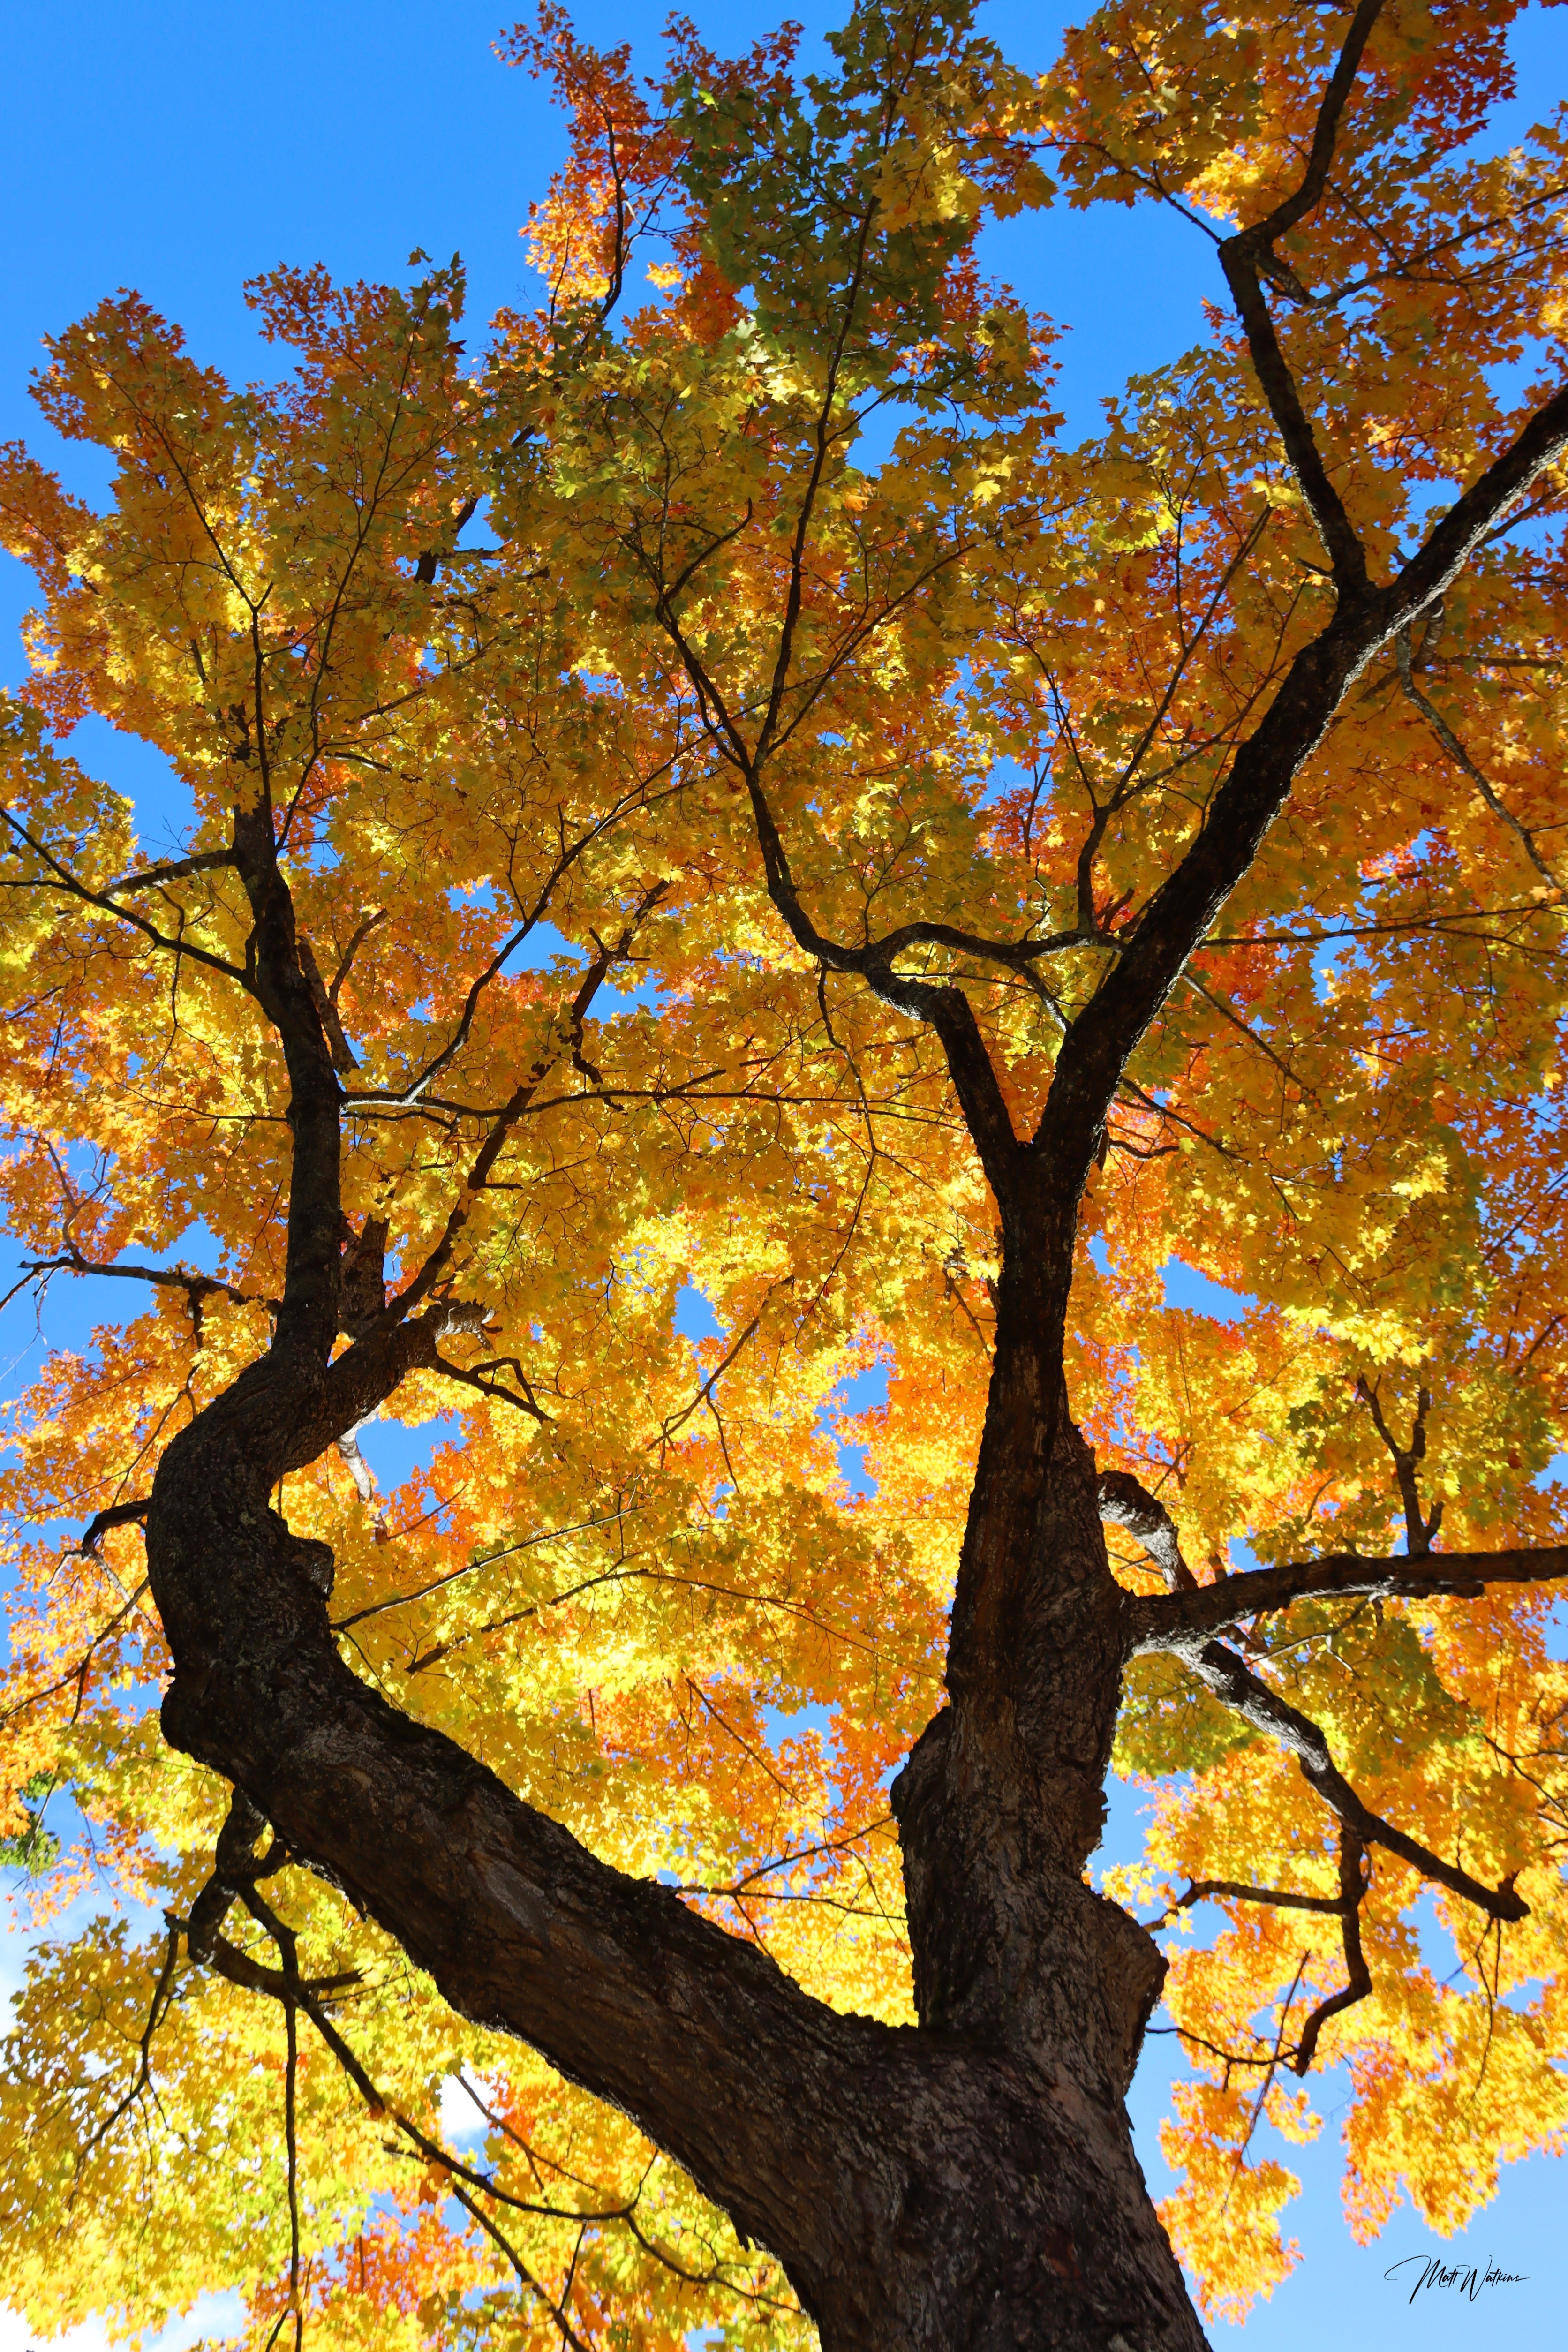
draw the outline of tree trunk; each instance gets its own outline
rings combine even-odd
[[[1037,2352],[1047,2347],[1185,2352],[1203,2341],[1132,2150],[1123,2098],[1163,1965],[1145,1934],[1081,1881],[1103,1811],[1099,1790],[1117,1703],[1120,1593],[1106,1568],[1089,1456],[1055,1394],[1043,1414],[1035,1359],[1005,1349],[999,1356],[955,1621],[953,1702],[926,1730],[898,1782],[921,2028],[890,2030],[813,2002],[762,1954],[689,1911],[673,1893],[609,1870],[443,1736],[400,1715],[342,1664],[328,1627],[331,1552],[294,1537],[267,1502],[276,1475],[308,1448],[331,1376],[277,1355],[252,1369],[171,1444],[156,1478],[148,1528],[150,1571],[176,1664],[162,1717],[166,1736],[243,1789],[289,1845],[383,1924],[464,2016],[529,2041],[565,2074],[632,2116],[752,2237],[778,2254],[831,2352]],[[1013,1595],[1004,1609],[971,1607],[977,1572],[998,1583]],[[1000,1684],[983,1665],[1005,1651],[1011,1666]]]
[[[923,2031],[1005,2053],[1031,2102],[1033,2195],[1011,2199],[1012,2221],[981,2206],[994,2176],[984,2165],[972,2193],[970,2226],[995,2263],[952,2307],[942,2347],[1193,2347],[1204,2341],[1132,2149],[1124,2101],[1165,1965],[1147,1932],[1083,1882],[1105,1820],[1103,1788],[1120,1696],[1124,1598],[1107,1564],[1092,1458],[1071,1421],[1052,1351],[1036,1343],[1041,1307],[1005,1269],[987,1413],[955,1597],[947,1678],[952,1700],[919,1741],[891,1793],[902,1841],[917,2003]]]

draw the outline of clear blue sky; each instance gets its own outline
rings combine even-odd
[[[107,479],[103,459],[56,443],[26,395],[43,338],[125,285],[184,326],[195,355],[242,379],[271,371],[242,298],[244,280],[279,263],[323,263],[339,278],[396,275],[413,247],[466,257],[472,334],[500,303],[531,299],[517,231],[562,145],[542,92],[492,55],[503,0],[11,0],[0,27],[0,85],[12,90],[0,165],[5,223],[0,244],[0,439],[22,437],[88,496]],[[1548,2337],[1566,2179],[1549,2158],[1505,2173],[1503,2193],[1465,2241],[1446,2248],[1401,2213],[1372,2249],[1354,2249],[1338,2211],[1338,2127],[1331,2118],[1317,2148],[1283,2152],[1307,2188],[1288,2219],[1307,2256],[1301,2270],[1239,2335],[1215,2333],[1251,2352],[1291,2352],[1328,2338],[1484,2352],[1531,2328]],[[1073,438],[1094,429],[1099,396],[1200,338],[1202,299],[1222,291],[1208,243],[1168,214],[1119,211],[1028,218],[995,234],[990,258],[1029,300],[1067,326],[1061,397]],[[1384,2268],[1415,2252],[1486,2259],[1532,2275],[1530,2286],[1490,2291],[1473,2304],[1429,2290],[1411,2307]],[[1515,36],[1521,93],[1507,130],[1541,117],[1568,87],[1568,22],[1535,8]],[[170,803],[157,758],[89,721],[72,745],[79,757],[146,803],[150,832]],[[993,0],[983,19],[1020,64],[1045,67],[1069,9]],[[1156,2193],[1165,2185],[1154,2129],[1165,2101],[1173,2044],[1154,2040],[1133,2093],[1140,2147]],[[587,0],[578,26],[601,45],[631,37],[652,58],[664,7],[645,0]],[[714,46],[738,50],[777,20],[757,0],[688,1]],[[0,556],[0,681],[22,673],[16,625],[32,598],[22,567]],[[37,1364],[29,1312],[13,1309],[0,1333],[0,1385],[13,1391]],[[70,1340],[102,1313],[76,1293],[50,1306],[50,1331]],[[1136,1838],[1136,1798],[1120,1791],[1107,1856],[1124,1855]],[[810,39],[844,12],[797,4]],[[0,2352],[18,2352],[26,2336],[0,2313]]]

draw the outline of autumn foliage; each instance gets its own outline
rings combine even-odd
[[[1514,8],[1419,2],[1288,11],[1186,0],[1102,9],[1035,83],[976,36],[962,0],[870,0],[805,79],[788,32],[728,64],[677,24],[656,84],[546,8],[507,46],[563,101],[569,159],[527,229],[542,305],[458,341],[461,270],[414,266],[385,287],[281,268],[249,290],[279,365],[272,384],[238,389],[134,296],[110,299],[50,347],[46,415],[113,454],[100,514],[19,448],[0,461],[4,542],[34,567],[29,678],[5,707],[1,1170],[23,1277],[92,1283],[105,1318],[89,1352],[53,1355],[15,1411],[7,1513],[11,1651],[0,1695],[7,1852],[38,1926],[89,1884],[121,1909],[65,1941],[45,1933],[17,2005],[0,2090],[0,2293],[40,2331],[96,2311],[132,2329],[237,2285],[248,2342],[674,2347],[702,2326],[738,2347],[813,2340],[775,2258],[632,2122],[509,2033],[461,2017],[377,1921],[286,1843],[247,1834],[225,1924],[197,1907],[237,1853],[226,1779],[164,1740],[156,1705],[170,1660],[141,1518],[165,1447],[267,1358],[303,1149],[258,942],[246,828],[264,811],[342,1120],[340,1354],[393,1329],[432,1332],[378,1410],[409,1426],[443,1416],[433,1458],[382,1493],[353,1428],[276,1483],[272,1505],[298,1538],[331,1547],[340,1656],[403,1715],[444,1733],[616,1870],[679,1890],[824,2005],[913,2025],[900,1847],[888,1790],[942,1699],[950,1609],[993,1367],[999,1219],[928,998],[961,993],[1015,1130],[1046,1117],[1061,1040],[1122,966],[1237,755],[1330,622],[1349,564],[1260,376],[1249,320],[1215,299],[1202,340],[1169,368],[1110,388],[1103,431],[1067,446],[1052,407],[1053,326],[987,281],[986,218],[1054,205],[1176,203],[1210,236],[1265,219],[1300,185],[1347,41],[1364,43],[1322,195],[1253,281],[1373,583],[1387,580],[1555,394],[1562,379],[1566,136],[1487,143]],[[1550,1465],[1564,1442],[1563,461],[1553,450],[1463,568],[1352,676],[1238,887],[1205,919],[1117,1080],[1082,1198],[1064,1345],[1072,1413],[1103,1471],[1127,1473],[1170,1514],[1184,1577],[1206,1587],[1251,1569],[1544,1548],[1538,1579],[1256,1604],[1228,1638],[1447,1880],[1346,1827],[1281,1740],[1164,1646],[1131,1654],[1114,1765],[1152,1794],[1143,1861],[1107,1890],[1159,1934],[1189,2067],[1163,2137],[1183,2185],[1163,2219],[1208,2310],[1237,2316],[1290,2271],[1293,2180],[1278,2150],[1322,2130],[1322,2070],[1340,2066],[1347,2214],[1374,2235],[1400,2203],[1461,2227],[1496,2189],[1499,2164],[1560,2146],[1568,2114],[1563,1729],[1568,1672],[1551,1649],[1565,1512]],[[192,810],[188,840],[145,842],[133,808],[76,764],[73,725],[92,711],[166,754]],[[1134,1596],[1174,1590],[1174,1570],[1110,1512],[1114,1577]],[[1252,1302],[1231,1323],[1165,1304],[1173,1256]],[[846,1384],[882,1367],[887,1402],[850,1410]]]

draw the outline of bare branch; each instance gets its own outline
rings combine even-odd
[[[395,1608],[411,1605],[459,1580],[521,1552],[563,1540],[572,1536],[617,1523],[626,1514],[617,1512],[599,1517],[542,1532],[468,1562],[413,1591],[381,1600],[332,1624],[332,1632],[342,1633],[367,1619]]]
[[[198,873],[233,867],[235,861],[232,850],[225,849],[202,853],[147,868],[137,869],[105,886],[100,896],[109,898],[131,891],[160,886],[169,881],[186,878]]]
[[[1227,1880],[1202,1880],[1189,1884],[1171,1908],[1181,1911],[1205,1900],[1226,1899],[1272,1906],[1337,1915],[1342,1907],[1339,1895],[1318,1895],[1262,1887]]]

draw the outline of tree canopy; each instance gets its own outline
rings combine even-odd
[[[286,268],[249,289],[280,375],[237,389],[128,292],[57,339],[36,390],[50,422],[114,457],[101,513],[14,446],[0,457],[0,537],[37,575],[29,682],[4,705],[4,1213],[30,1284],[99,1283],[107,1305],[90,1352],[52,1356],[14,1416],[3,1828],[42,1925],[97,1871],[124,1908],[35,1953],[0,2084],[0,2289],[46,2332],[100,2310],[128,2330],[235,2284],[257,2346],[735,2346],[1185,2345],[1202,2341],[1131,2156],[1121,2099],[1160,1989],[1191,2069],[1163,2143],[1185,2182],[1161,2218],[1207,2310],[1237,2315],[1288,2273],[1289,2173],[1258,2137],[1312,2137],[1321,2069],[1347,2067],[1346,2210],[1370,2237],[1402,2200],[1449,2231],[1566,2124],[1564,1667],[1551,1645],[1553,1581],[1567,1574],[1563,1141],[1565,120],[1492,152],[1513,7],[1384,0],[1290,10],[1153,0],[1101,9],[1038,80],[1010,67],[957,0],[861,0],[820,74],[799,72],[794,28],[729,61],[677,21],[653,81],[546,5],[507,49],[557,88],[572,146],[528,229],[542,299],[464,346],[460,264],[353,288]],[[1052,405],[1054,329],[983,272],[988,219],[1157,197],[1217,249],[1206,336],[1172,366],[1108,391],[1103,431],[1068,447]],[[68,748],[89,711],[167,755],[195,815],[166,856]],[[1088,1890],[1109,1768],[1155,1793],[1144,1860]],[[429,1466],[384,1494],[356,1434],[372,1418],[446,1423]],[[1250,1301],[1230,1325],[1163,1301],[1173,1255]],[[887,1404],[854,1412],[845,1384],[881,1365]],[[456,2081],[484,2138],[447,2136]]]

